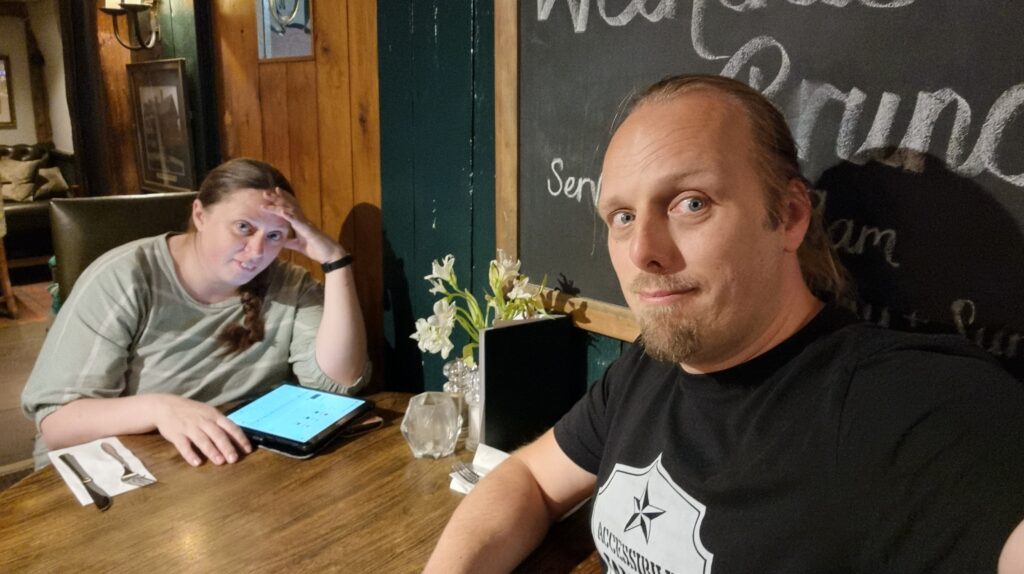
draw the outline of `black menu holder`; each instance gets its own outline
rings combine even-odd
[[[480,339],[480,362],[483,411],[481,443],[509,452],[534,440],[561,418],[583,395],[587,387],[586,345],[587,339],[585,332],[574,327],[569,316],[555,316],[506,323],[483,330]]]

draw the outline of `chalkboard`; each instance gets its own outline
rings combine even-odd
[[[547,276],[549,284],[563,284],[597,309],[624,304],[607,255],[604,225],[594,215],[604,148],[625,99],[662,77],[683,73],[719,74],[742,80],[763,92],[782,110],[799,143],[803,166],[836,248],[856,279],[861,302],[856,310],[864,318],[896,328],[957,331],[1004,360],[1020,376],[1024,369],[1024,118],[1019,114],[1024,108],[1024,3],[1017,0],[646,0],[528,0],[510,8],[502,2],[496,6],[498,53],[499,212],[499,244],[518,254],[531,277]],[[604,317],[599,313],[582,321],[590,328],[611,334],[622,315]]]
[[[862,301],[855,310],[866,319],[898,329],[958,331],[1004,360],[1019,375],[1024,372],[1024,118],[1019,112],[1024,109],[1024,1],[995,0],[529,0],[497,13],[499,99],[505,90],[505,116],[498,115],[499,159],[511,165],[498,171],[508,191],[498,199],[517,219],[499,234],[499,245],[513,243],[528,275],[567,285],[585,301],[622,305],[623,299],[607,255],[605,226],[594,216],[603,152],[621,105],[632,93],[665,76],[681,73],[715,73],[740,79],[766,94],[784,113],[800,148],[804,171],[824,212],[831,240],[856,279]],[[618,318],[595,317],[587,321],[600,332]],[[515,157],[502,156],[502,149],[515,149]]]

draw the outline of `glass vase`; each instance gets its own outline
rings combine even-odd
[[[443,390],[456,398],[460,406],[460,428],[466,429],[466,436],[465,447],[471,451],[475,451],[479,442],[481,405],[480,397],[479,370],[476,364],[470,365],[461,357],[445,363],[442,371],[447,380],[443,385]]]

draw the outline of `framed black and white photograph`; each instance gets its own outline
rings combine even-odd
[[[10,58],[6,55],[0,55],[0,129],[7,128],[15,128],[16,124],[15,111],[13,99],[13,92],[11,84],[11,77]]]
[[[131,101],[135,116],[138,157],[138,171],[141,190],[145,192],[187,191],[195,189],[193,150],[185,85],[184,59],[168,59],[127,65]]]

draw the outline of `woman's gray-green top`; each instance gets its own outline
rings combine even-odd
[[[43,418],[67,403],[82,398],[110,398],[151,393],[173,394],[216,406],[263,391],[289,378],[303,385],[336,392],[354,393],[368,378],[369,362],[362,378],[353,387],[342,387],[322,372],[315,359],[315,340],[323,309],[323,287],[302,268],[276,260],[268,267],[269,284],[262,311],[266,327],[264,340],[237,354],[225,354],[215,337],[226,323],[242,321],[243,311],[239,296],[214,304],[202,304],[187,293],[177,277],[165,234],[128,243],[101,256],[84,271],[51,328],[22,395],[22,409],[38,425]],[[37,433],[34,457],[37,468],[48,464],[45,444]]]

